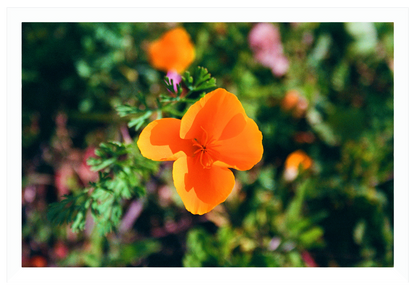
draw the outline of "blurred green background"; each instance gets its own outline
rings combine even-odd
[[[22,23],[22,266],[287,266],[291,267],[308,266],[393,266],[393,23],[273,23],[279,34],[281,53],[288,62],[288,69],[278,75],[257,60],[248,36],[257,23]],[[108,141],[135,142],[140,132],[127,126],[127,120],[116,115],[115,106],[130,102],[139,90],[150,101],[166,91],[163,82],[164,73],[151,67],[146,53],[148,44],[176,25],[185,27],[195,45],[196,58],[188,70],[193,71],[198,66],[206,67],[216,81],[217,85],[237,95],[249,116],[255,120],[263,134],[264,155],[262,161],[251,170],[245,172],[235,171],[237,186],[225,202],[206,215],[195,216],[186,211],[172,184],[171,163],[154,163],[154,174],[148,176],[144,187],[145,197],[127,196],[120,201],[119,225],[115,231],[102,235],[88,212],[84,230],[73,233],[69,225],[55,225],[47,217],[49,205],[63,199],[63,195],[75,194],[97,180],[97,173],[91,171],[86,161],[100,144]],[[288,156],[296,150],[303,150],[313,161],[310,167],[289,178],[285,162]]]

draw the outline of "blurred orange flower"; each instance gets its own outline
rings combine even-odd
[[[294,180],[297,176],[299,171],[300,165],[305,170],[310,168],[312,164],[312,160],[305,152],[301,150],[297,150],[289,155],[286,160],[285,162],[285,166],[284,177],[286,180],[290,181]]]
[[[297,150],[289,155],[286,160],[285,164],[285,168],[294,168],[298,169],[301,164],[304,168],[302,169],[307,169],[311,166],[312,162],[312,160],[305,152],[301,150]]]
[[[159,39],[152,42],[149,47],[148,52],[150,64],[155,68],[166,72],[171,71],[175,71],[178,73],[182,73],[193,61],[195,57],[195,51],[193,43],[192,43],[189,35],[184,28],[179,27],[171,30],[162,35]]]
[[[295,107],[298,102],[300,95],[296,90],[289,90],[285,95],[281,103],[282,108],[285,110],[289,110]]]
[[[229,168],[240,170],[249,170],[261,160],[263,152],[262,135],[256,123],[246,115],[245,110],[236,96],[223,89],[218,89],[206,95],[190,107],[181,120],[170,118],[166,118],[153,121],[140,134],[137,144],[143,156],[156,161],[175,161],[173,165],[173,178],[175,187],[187,210],[194,214],[205,214],[224,201],[232,191],[235,183],[234,175]]]
[[[305,112],[308,106],[308,101],[296,90],[289,90],[285,95],[281,103],[281,107],[285,110],[288,111],[293,109],[293,116],[297,117],[301,117]]]

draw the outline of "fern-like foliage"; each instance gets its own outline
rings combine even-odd
[[[51,204],[48,213],[48,218],[57,225],[70,224],[73,231],[77,232],[85,229],[86,217],[90,211],[99,233],[103,235],[116,230],[120,222],[123,212],[123,203],[127,200],[134,198],[146,198],[145,184],[150,176],[158,170],[158,163],[143,157],[135,143],[126,144],[113,141],[109,141],[100,145],[95,151],[96,158],[90,158],[87,162],[91,169],[99,173],[98,181],[90,183],[88,187],[66,196],[59,202]],[[192,77],[189,72],[185,72],[182,81],[187,93],[182,95],[185,90],[179,84],[176,88],[176,94],[172,96],[172,91],[175,91],[172,81],[165,79],[164,84],[171,95],[160,95],[156,100],[156,107],[150,106],[142,93],[138,93],[132,101],[138,105],[124,104],[114,107],[120,117],[129,119],[128,126],[138,131],[147,122],[155,112],[160,118],[164,112],[168,117],[182,117],[186,109],[183,104],[191,105],[206,93],[202,91],[215,87],[215,80],[204,67],[198,67]],[[183,105],[178,108],[179,103]],[[193,92],[200,92],[198,95]]]
[[[157,170],[158,164],[141,156],[140,152],[135,144],[124,144],[116,142],[109,142],[107,143],[102,143],[99,148],[95,151],[96,158],[90,158],[87,163],[90,165],[92,170],[99,172],[99,178],[97,182],[91,183],[89,187],[71,195],[66,195],[62,201],[50,205],[48,217],[51,221],[58,225],[66,223],[71,224],[72,230],[76,232],[85,229],[86,214],[90,210],[98,230],[100,234],[106,234],[116,229],[122,217],[122,206],[124,201],[133,198],[145,197],[145,192],[144,185],[149,176]]]

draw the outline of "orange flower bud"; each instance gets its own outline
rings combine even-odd
[[[312,164],[312,160],[306,153],[301,150],[297,150],[289,155],[286,160],[285,163],[284,179],[288,181],[293,181],[298,175],[300,165],[305,170],[310,168]]]
[[[284,98],[281,103],[282,108],[285,110],[289,110],[295,107],[300,97],[299,93],[295,90],[291,90],[287,92]]]
[[[155,68],[166,72],[175,70],[177,73],[181,73],[195,60],[195,51],[193,43],[192,43],[189,35],[184,28],[179,27],[171,30],[162,35],[160,38],[151,43],[148,50],[149,60],[150,64]]]
[[[281,103],[281,106],[283,110],[287,111],[292,110],[293,116],[298,118],[302,116],[304,116],[303,115],[307,109],[308,105],[308,100],[301,96],[299,92],[295,90],[291,90],[286,93],[286,94],[284,98]]]
[[[294,168],[298,169],[301,164],[303,168],[303,169],[307,169],[311,166],[312,162],[312,160],[306,153],[301,150],[297,150],[289,155],[286,160],[285,164],[285,168]]]

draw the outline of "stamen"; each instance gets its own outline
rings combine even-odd
[[[199,154],[199,160],[204,169],[208,169],[211,167],[214,161],[213,155],[216,152],[212,150],[212,146],[213,147],[219,146],[213,143],[212,142],[212,136],[208,141],[208,134],[206,130],[201,126],[201,128],[204,132],[204,134],[200,143],[197,138],[192,139],[193,144],[191,145],[197,147],[193,154],[193,157]]]

